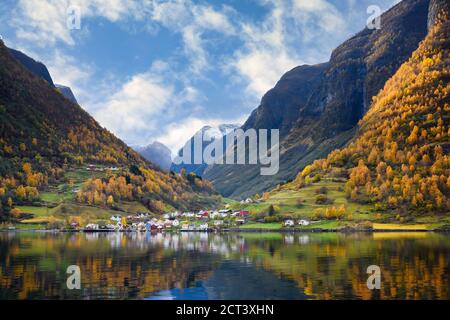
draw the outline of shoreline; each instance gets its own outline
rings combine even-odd
[[[344,234],[353,233],[393,233],[397,232],[406,233],[416,232],[425,233],[450,233],[450,229],[432,229],[428,230],[420,229],[359,229],[319,229],[321,228],[313,229],[247,229],[231,228],[233,229],[215,230],[170,230],[161,232],[135,231],[95,230],[83,231],[85,230],[57,230],[35,229],[0,229],[0,233],[10,233],[15,232],[19,233],[24,232],[60,233],[83,233],[87,234],[98,233],[148,233],[152,234],[163,233],[223,233],[221,234],[230,233],[340,233]]]

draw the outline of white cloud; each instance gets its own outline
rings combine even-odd
[[[157,125],[156,115],[169,107],[168,104],[172,97],[173,93],[173,88],[162,83],[157,75],[150,72],[139,74],[134,76],[107,100],[96,107],[95,118],[104,126],[120,137],[127,137],[128,141],[139,140],[141,134],[147,134],[154,129],[153,126]]]
[[[135,19],[143,19],[147,2],[138,1],[116,0],[20,0],[17,4],[16,9],[13,13],[10,23],[16,30],[16,36],[21,39],[32,41],[37,45],[43,47],[47,45],[53,45],[58,42],[62,42],[68,45],[76,44],[71,31],[67,26],[67,21],[69,16],[68,9],[72,7],[78,7],[80,10],[82,27],[84,19],[96,16],[101,17],[113,22],[121,20],[131,16]]]
[[[229,65],[228,70],[233,73],[237,71],[247,83],[247,93],[259,98],[273,86],[285,72],[302,62],[290,49],[287,39],[287,34],[283,20],[285,12],[283,7],[280,3],[276,2],[269,16],[260,24],[251,24],[244,21],[241,25],[242,35],[244,45],[243,49],[237,51],[231,61],[226,61]]]
[[[282,75],[289,70],[301,64],[322,62],[323,55],[305,55],[305,49],[300,57],[300,44],[306,44],[318,50],[327,47],[320,44],[329,42],[327,36],[334,37],[337,30],[345,31],[346,27],[345,21],[338,10],[331,4],[325,0],[295,0],[289,1],[261,0],[262,4],[270,8],[270,12],[262,22],[252,23],[240,21],[241,36],[244,42],[243,48],[236,51],[232,59],[226,61],[226,69],[231,73],[237,72],[247,84],[247,92],[251,95],[259,98],[276,84]]]
[[[218,11],[210,6],[204,5],[197,5],[190,1],[175,1],[168,2],[154,2],[151,11],[151,19],[159,23],[170,30],[181,34],[183,42],[185,56],[189,58],[190,64],[189,71],[198,76],[209,69],[208,61],[210,56],[205,48],[205,43],[204,34],[208,31],[215,31],[229,36],[235,33],[235,28],[226,13]]]
[[[94,72],[92,67],[83,64],[79,64],[75,58],[64,54],[59,50],[55,50],[53,54],[49,58],[45,60],[50,73],[55,83],[69,86],[72,90],[77,98],[78,102],[81,102],[88,98],[89,94],[88,89],[86,85],[93,75]]]
[[[284,73],[300,64],[322,62],[328,56],[337,32],[346,33],[346,20],[330,2],[325,0],[259,0],[269,10],[267,15],[257,20],[249,19],[228,7],[187,0],[142,0],[138,1],[118,0],[18,0],[11,22],[19,40],[47,48],[49,59],[45,60],[56,82],[71,86],[78,98],[85,102],[84,106],[106,127],[129,143],[144,144],[155,137],[175,151],[202,126],[231,122],[216,117],[221,117],[225,112],[218,115],[204,113],[204,106],[210,103],[208,92],[200,92],[197,80],[209,81],[207,71],[225,71],[228,82],[217,84],[224,87],[224,95],[229,94],[228,90],[241,97],[244,105],[233,108],[247,113],[249,107],[275,84]],[[164,28],[180,36],[181,50],[169,57],[162,57],[165,61],[154,61],[149,71],[133,75],[124,83],[115,75],[111,75],[111,79],[98,78],[95,68],[81,64],[73,57],[64,55],[62,50],[54,49],[62,45],[75,45],[79,37],[66,28],[66,10],[69,5],[79,5],[82,10],[82,25],[85,29],[86,20],[93,17],[100,17],[112,22],[127,22],[132,19],[143,21],[151,32]],[[232,39],[237,46],[223,53],[215,47],[218,34],[221,39]],[[245,122],[245,113],[238,122]]]

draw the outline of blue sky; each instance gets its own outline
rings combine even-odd
[[[2,0],[0,4],[0,33],[8,46],[18,49],[45,63],[56,83],[70,86],[82,106],[104,126],[130,145],[145,145],[157,139],[176,151],[191,136],[204,125],[216,125],[222,123],[243,123],[253,109],[257,107],[263,94],[272,87],[283,74],[297,65],[320,63],[328,60],[332,49],[364,27],[369,16],[366,9],[371,5],[377,5],[383,11],[395,4],[397,0],[231,0],[227,1],[91,0]],[[67,27],[68,8],[80,8],[81,28],[72,30]]]

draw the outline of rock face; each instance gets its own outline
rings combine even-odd
[[[295,68],[284,75],[273,89],[262,98],[261,104],[251,115],[244,125],[242,129],[280,129],[280,170],[278,174],[270,177],[259,175],[259,166],[218,165],[210,167],[205,171],[205,178],[212,181],[217,190],[227,197],[243,198],[264,191],[293,178],[302,168],[316,159],[326,156],[329,152],[346,144],[354,135],[357,123],[370,107],[372,97],[376,95],[386,82],[409,57],[427,33],[429,0],[405,0],[381,15],[381,30],[365,29],[354,36],[333,51],[329,62],[313,66],[302,66]]]
[[[64,95],[67,99],[76,104],[78,104],[78,103],[75,96],[72,91],[70,87],[65,86],[57,84],[55,85],[59,92]]]
[[[42,79],[46,81],[52,86],[54,86],[54,84],[49,72],[47,68],[43,63],[39,62],[38,62],[21,52],[17,50],[11,49],[10,48],[8,49],[11,55],[16,59],[31,72]]]
[[[203,135],[205,141],[203,142],[202,149],[202,153],[207,146],[218,139],[221,139],[229,133],[235,129],[239,128],[239,125],[235,124],[223,124],[218,126],[206,126],[197,132],[196,135],[201,134]],[[204,163],[200,164],[194,164],[194,137],[191,137],[186,143],[183,148],[178,152],[178,156],[182,156],[183,152],[183,149],[190,147],[192,156],[189,164],[184,163],[178,164],[173,163],[170,170],[179,173],[184,169],[188,173],[192,172],[198,175],[198,176],[202,176],[208,165]]]
[[[172,154],[169,148],[163,144],[157,141],[156,141],[151,144],[145,147],[135,147],[134,149],[142,156],[147,160],[156,165],[163,170],[169,171],[172,163]]]

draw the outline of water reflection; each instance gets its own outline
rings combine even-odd
[[[0,233],[0,299],[7,299],[449,299],[450,235],[414,233],[358,234],[346,235],[336,234],[282,234],[274,233],[228,234],[184,233],[176,234],[116,233],[67,234],[53,233]],[[66,267],[76,264],[80,266],[82,273],[82,290],[66,290]],[[367,267],[374,264],[380,266],[382,271],[382,289],[373,291],[366,288]]]

